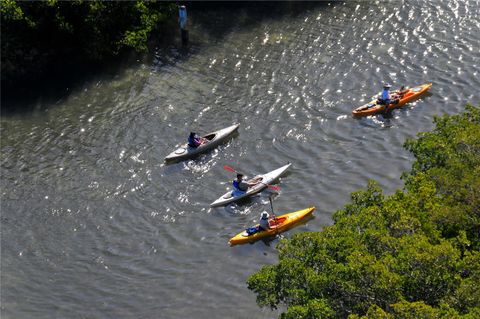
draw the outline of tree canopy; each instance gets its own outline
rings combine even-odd
[[[35,76],[48,71],[49,64],[53,61],[81,58],[85,60],[98,61],[105,58],[114,56],[123,50],[129,48],[139,51],[147,51],[147,41],[153,31],[157,31],[168,21],[173,21],[176,14],[176,4],[171,2],[143,1],[103,1],[99,0],[85,1],[81,0],[69,1],[50,0],[46,1],[25,1],[3,0],[0,7],[1,13],[2,61],[2,81],[13,81],[30,76]]]
[[[280,318],[480,318],[480,107],[468,106],[463,114],[435,118],[436,128],[431,132],[419,134],[418,138],[408,140],[404,145],[416,158],[410,173],[404,174],[405,188],[385,197],[377,182],[369,181],[367,188],[352,194],[350,203],[334,214],[334,225],[325,227],[322,232],[307,232],[294,235],[291,239],[282,240],[278,245],[279,264],[265,266],[248,279],[248,287],[256,293],[258,305],[274,308],[281,304],[288,308]]]

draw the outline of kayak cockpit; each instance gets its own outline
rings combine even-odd
[[[218,134],[213,133],[205,136],[202,137],[205,139],[209,140],[209,141],[213,140],[216,136]]]
[[[287,217],[281,217],[279,218],[275,218],[269,221],[269,229],[267,230],[260,230],[259,225],[254,226],[246,229],[242,234],[243,237],[247,237],[260,233],[269,233],[280,227],[287,219]]]

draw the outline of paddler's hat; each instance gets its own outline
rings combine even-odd
[[[237,178],[242,178],[243,176],[243,174],[238,173],[237,176]]]
[[[385,83],[383,87],[388,89],[391,88],[391,84]]]
[[[269,214],[268,213],[264,211],[263,213],[262,211],[261,218],[262,219],[268,219],[269,218]]]

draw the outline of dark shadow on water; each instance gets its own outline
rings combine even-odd
[[[184,61],[202,50],[203,45],[198,43],[190,35],[190,44],[182,45],[179,31],[175,27],[166,35],[153,37],[150,44],[150,53],[144,54],[128,53],[121,57],[95,64],[91,63],[76,62],[73,60],[55,61],[47,74],[40,79],[32,81],[27,80],[17,83],[15,87],[6,87],[2,82],[1,93],[1,116],[7,116],[21,114],[27,115],[35,111],[41,111],[45,108],[54,106],[89,82],[112,79],[122,74],[122,70],[136,64],[144,64],[153,65],[155,69],[159,71],[166,66],[172,66],[180,61]],[[274,20],[287,16],[294,17],[304,14],[310,10],[322,7],[329,8],[343,1],[299,2],[295,1],[277,2],[230,2],[222,1],[220,2],[186,2],[191,23],[198,27],[216,41],[220,41],[229,33],[240,29],[253,28],[267,19]]]
[[[394,117],[393,115],[395,111],[396,110],[391,110],[389,111],[380,113],[383,118],[384,119],[388,121]]]
[[[1,101],[1,110],[2,116],[5,116],[30,113],[34,111],[41,111],[45,108],[54,105],[67,98],[73,92],[79,89],[88,81],[95,81],[100,75],[102,79],[114,78],[119,72],[121,66],[129,62],[119,59],[114,59],[102,64],[96,63],[86,63],[82,62],[72,63],[68,62],[49,68],[49,72],[38,79],[30,81],[26,80],[20,83],[16,83],[15,87],[6,87],[2,84]]]
[[[249,196],[243,199],[235,201],[234,204],[237,206],[247,206],[254,203],[256,198],[257,198],[261,195],[259,194],[260,193]]]
[[[100,62],[84,61],[78,57],[56,62],[52,61],[48,73],[35,80],[24,79],[25,81],[17,82],[14,87],[7,87],[3,82],[1,88],[1,116],[22,115],[27,115],[35,111],[41,111],[47,108],[51,108],[88,83],[99,81],[108,81],[122,75],[123,71],[133,66],[141,64],[165,66],[174,65],[179,61],[187,59],[197,51],[193,46],[182,46],[180,39],[180,32],[151,38],[149,46],[149,53],[125,52],[119,56],[110,58]]]

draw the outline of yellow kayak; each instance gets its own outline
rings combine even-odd
[[[229,244],[232,246],[239,244],[243,244],[253,242],[260,239],[265,237],[274,236],[287,230],[291,228],[306,217],[312,214],[316,207],[311,207],[305,209],[290,213],[279,216],[275,218],[270,218],[270,227],[268,230],[256,231],[255,233],[251,234],[246,230],[240,233],[233,237],[229,240]],[[258,228],[258,224],[254,227]]]

